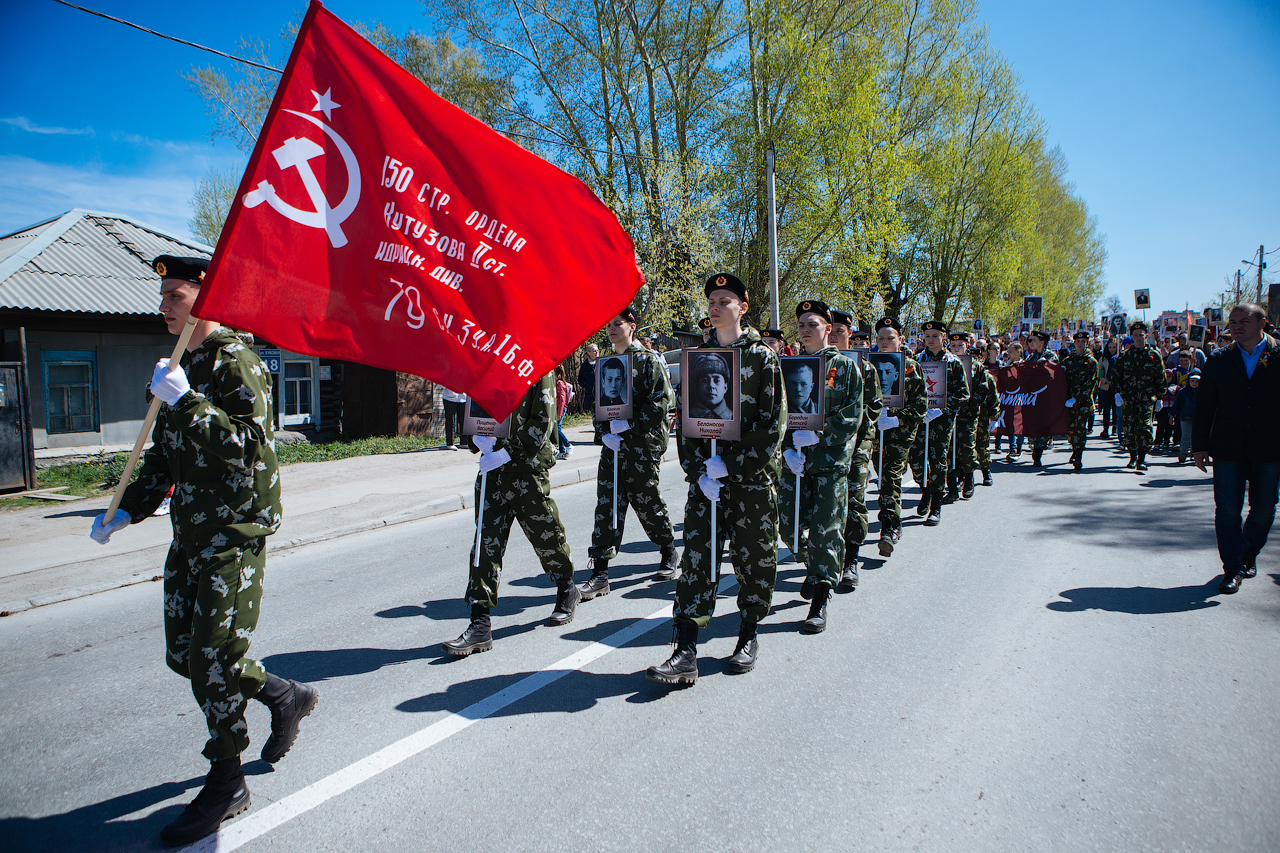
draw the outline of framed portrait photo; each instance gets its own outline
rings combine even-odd
[[[1135,289],[1135,308],[1141,310],[1146,310],[1150,308],[1150,302],[1149,289]]]
[[[599,357],[595,372],[596,390],[594,410],[595,421],[616,420],[629,420],[633,414],[633,384],[632,355],[625,353]]]
[[[962,362],[967,380],[967,387],[971,392],[973,388],[974,376],[974,371],[973,356],[967,353],[956,356]]]
[[[947,396],[947,361],[930,361],[920,363],[925,382],[929,409],[945,409]]]
[[[821,431],[825,413],[825,395],[823,391],[825,386],[826,358],[821,355],[800,355],[796,356],[785,356],[780,359],[787,404],[787,428]]]
[[[731,348],[696,348],[683,350],[681,356],[681,373],[683,378],[681,392],[682,433],[685,437],[736,440],[741,438],[741,349]]]
[[[497,438],[506,438],[510,436],[511,422],[510,416],[500,422],[488,413],[474,398],[468,398],[464,413],[462,434],[474,436],[491,436]]]
[[[1043,296],[1024,296],[1023,300],[1022,319],[1024,324],[1039,325],[1043,324]]]
[[[905,369],[905,353],[869,352],[865,356],[876,370],[879,377],[883,405],[887,408],[901,408],[905,403],[905,389],[904,385]]]
[[[1189,343],[1195,346],[1204,347],[1205,335],[1206,327],[1202,325],[1191,325],[1187,331]]]

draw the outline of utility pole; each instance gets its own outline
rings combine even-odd
[[[1255,302],[1260,305],[1262,304],[1263,271],[1266,266],[1265,261],[1264,246],[1260,245],[1258,257],[1257,282],[1257,297]]]
[[[770,313],[770,324],[773,329],[780,328],[777,245],[775,185],[775,159],[776,155],[774,146],[771,141],[765,153],[767,180],[769,276],[771,306]]]
[[[1237,270],[1234,298],[1235,305],[1240,303],[1241,287],[1241,280],[1242,274],[1240,270]]]

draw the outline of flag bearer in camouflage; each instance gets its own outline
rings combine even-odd
[[[968,398],[968,382],[961,362],[944,347],[948,329],[941,321],[930,320],[921,325],[925,347],[920,354],[921,362],[941,361],[946,363],[946,397],[944,409],[928,409],[924,416],[924,429],[918,432],[911,447],[909,459],[913,477],[922,487],[923,494],[916,510],[917,515],[927,515],[925,526],[936,526],[940,521],[940,512],[951,452],[951,438],[956,415]],[[925,452],[926,430],[928,438],[928,470],[926,479],[925,466]]]
[[[859,550],[866,538],[869,526],[866,490],[872,459],[872,451],[877,439],[876,422],[883,409],[880,383],[875,369],[864,356],[858,362],[863,384],[863,417],[854,440],[855,449],[851,461],[848,479],[848,514],[845,529],[845,553],[841,587],[855,590],[859,582],[858,567]],[[849,348],[865,353],[870,351],[870,333],[862,331],[855,331],[850,334]],[[837,328],[843,317],[845,324],[852,326],[852,317],[846,313],[832,310],[833,319]]]
[[[992,486],[992,479],[990,473],[991,460],[990,443],[990,425],[996,421],[1000,413],[998,388],[995,379],[985,363],[980,362],[984,354],[980,348],[973,351],[975,366],[971,396],[979,398],[979,413],[974,425],[974,444],[975,452],[973,463],[983,474],[983,486]],[[972,469],[970,469],[966,481],[966,488],[971,488],[972,480]]]
[[[1027,341],[1025,362],[1043,361],[1051,364],[1056,363],[1057,359],[1052,352],[1045,348],[1052,337],[1047,333],[1038,329],[1032,331]],[[1040,467],[1043,452],[1049,445],[1051,437],[1045,436],[1030,438],[1030,446],[1032,453],[1032,467]]]
[[[902,383],[905,405],[900,408],[884,407],[876,422],[879,437],[873,447],[873,466],[879,473],[878,498],[878,518],[880,525],[879,554],[885,557],[890,556],[901,535],[901,482],[906,467],[908,453],[927,408],[927,395],[924,380],[919,365],[908,353],[904,353],[905,368]],[[900,353],[903,340],[900,323],[895,319],[886,317],[875,323],[878,352]]]
[[[972,358],[968,384],[969,397],[959,406],[952,438],[954,450],[950,455],[947,488],[947,492],[942,502],[946,504],[954,503],[958,499],[970,499],[974,490],[972,473],[976,466],[974,439],[975,435],[974,428],[978,420],[981,398],[974,393],[973,367],[980,367],[977,358]],[[950,350],[957,358],[967,354],[970,335],[966,332],[955,332],[948,335]]]
[[[170,372],[167,358],[156,365],[150,391],[163,402],[136,480],[128,486],[113,520],[99,515],[90,536],[104,545],[115,530],[150,517],[174,486],[170,517],[174,533],[164,572],[166,665],[187,679],[208,724],[209,737],[202,754],[212,762],[202,791],[160,835],[168,845],[185,845],[216,831],[223,820],[250,808],[250,796],[240,764],[240,754],[250,745],[244,713],[248,699],[256,698],[271,709],[272,732],[260,756],[270,764],[279,761],[294,743],[301,720],[318,704],[315,689],[268,673],[247,654],[259,616],[268,535],[276,531],[281,521],[279,470],[274,445],[270,374],[250,348],[252,339],[208,320],[199,320],[178,368]],[[161,280],[161,313],[172,334],[183,332],[209,263],[207,259],[161,255],[151,263]]]
[[[737,601],[741,619],[738,641],[727,667],[731,673],[746,673],[754,667],[758,653],[757,624],[769,612],[776,575],[777,539],[777,463],[787,415],[779,358],[751,327],[742,326],[749,303],[744,284],[730,273],[712,274],[704,286],[716,341],[741,350],[739,407],[735,414],[742,428],[739,441],[717,441],[717,454],[712,455],[710,439],[678,437],[680,459],[688,484],[683,537],[682,573],[677,581],[673,620],[677,646],[668,660],[647,670],[647,678],[667,684],[694,683],[697,678],[697,638],[699,629],[707,626],[714,612],[721,541],[711,542],[711,512],[717,508],[717,540],[729,539],[730,556],[738,583]]]
[[[592,566],[590,578],[579,588],[583,602],[610,593],[608,562],[616,557],[622,541],[628,505],[634,509],[650,541],[660,547],[660,565],[655,580],[672,580],[679,571],[673,527],[659,489],[659,466],[669,444],[668,413],[674,398],[662,356],[634,342],[637,325],[634,311],[629,305],[605,326],[615,354],[631,355],[633,416],[628,420],[596,421],[596,442],[605,445],[598,463],[595,523],[588,553]],[[614,522],[614,456],[618,459],[617,526]]]
[[[1089,351],[1089,333],[1078,330],[1073,336],[1074,351],[1061,359],[1066,371],[1068,399],[1065,404],[1069,410],[1069,442],[1072,448],[1071,464],[1076,471],[1082,470],[1082,459],[1094,406],[1094,394],[1097,384],[1097,362]]]
[[[555,501],[550,496],[549,468],[554,465],[552,436],[556,422],[554,374],[548,373],[530,387],[510,417],[510,437],[472,436],[472,451],[482,453],[474,491],[478,523],[481,527],[479,561],[472,543],[466,599],[472,609],[469,627],[456,639],[442,643],[443,651],[457,657],[492,649],[491,610],[496,604],[503,558],[513,520],[518,521],[547,575],[557,584],[557,599],[547,624],[558,627],[572,621],[581,595],[573,582],[573,571],[568,544]],[[485,486],[482,505],[481,486]]]
[[[848,473],[862,416],[862,375],[854,361],[828,344],[832,312],[824,302],[806,299],[796,307],[800,339],[806,355],[826,356],[823,388],[825,407],[821,433],[806,429],[787,429],[783,444],[783,458],[789,470],[781,475],[778,508],[784,542],[796,544],[795,502],[799,483],[799,546],[796,559],[803,557],[807,572],[802,587],[802,597],[811,600],[810,611],[800,630],[811,635],[825,631],[830,593],[840,581],[845,548],[844,531],[848,516]]]
[[[1166,377],[1164,364],[1159,352],[1146,344],[1147,326],[1142,320],[1129,324],[1133,345],[1118,357],[1113,368],[1113,385],[1116,389],[1116,404],[1122,406],[1124,430],[1130,454],[1126,467],[1142,471],[1147,471],[1145,458],[1152,442],[1152,419],[1166,388]]]

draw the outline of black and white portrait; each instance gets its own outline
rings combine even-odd
[[[632,381],[631,356],[627,354],[613,354],[599,359],[596,368],[596,391],[595,416],[597,420],[630,419],[632,415]]]
[[[789,429],[803,429],[820,430],[823,413],[824,359],[820,356],[803,355],[782,357],[781,362],[784,386],[786,392]]]
[[[683,431],[686,436],[735,440],[741,434],[737,416],[740,388],[740,373],[737,366],[741,351],[727,349],[692,349],[683,351],[682,375],[688,376],[682,387]]]
[[[1116,314],[1110,316],[1110,328],[1112,336],[1122,337],[1127,334],[1126,314]]]
[[[882,397],[886,407],[902,408],[904,398],[903,387],[903,378],[905,362],[903,353],[894,353],[872,352],[866,356],[876,370],[879,377]]]
[[[499,422],[479,403],[473,398],[469,398],[464,413],[462,435],[472,435],[489,436],[503,438],[510,436],[510,416]]]
[[[1039,296],[1024,296],[1022,316],[1023,321],[1032,325],[1043,325],[1043,320],[1042,315],[1043,297]]]
[[[1149,289],[1135,289],[1135,308],[1141,310],[1146,310],[1150,308],[1150,304]]]

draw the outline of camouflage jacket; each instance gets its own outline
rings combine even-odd
[[[824,390],[826,412],[818,444],[806,448],[802,451],[806,457],[806,470],[848,469],[856,446],[855,440],[863,421],[863,377],[858,365],[851,359],[840,354],[836,348],[829,346],[818,353],[827,357]],[[795,450],[792,440],[795,431],[787,429],[784,445]]]
[[[1067,393],[1069,398],[1074,398],[1074,405],[1086,409],[1092,409],[1094,405],[1093,398],[1097,383],[1098,364],[1092,355],[1073,352],[1061,359],[1066,371]]]
[[[275,533],[282,520],[280,476],[275,450],[270,374],[251,348],[253,337],[222,327],[181,359],[191,390],[171,406],[162,404],[152,432],[152,445],[143,456],[137,479],[126,488],[121,507],[136,523],[152,515],[173,485],[170,516],[176,541],[184,545],[220,548],[237,545]]]
[[[1125,402],[1132,402],[1153,404],[1155,400],[1165,393],[1166,379],[1164,363],[1158,352],[1150,347],[1139,347],[1135,345],[1118,357],[1112,371],[1113,389],[1122,396]]]
[[[890,416],[897,417],[899,421],[899,426],[884,433],[885,446],[905,449],[910,447],[927,409],[927,392],[922,372],[918,362],[907,352],[903,350],[905,357],[904,406],[900,408],[885,408],[884,412]]]
[[[975,362],[975,371],[971,396],[977,399],[977,415],[976,422],[986,431],[990,422],[998,418],[1000,411],[998,389],[995,377],[985,366]]]
[[[969,397],[962,403],[957,416],[957,423],[971,427],[979,418],[983,401],[980,386],[983,378],[979,375],[987,373],[977,358],[972,358],[970,368],[971,375],[968,384]]]
[[[741,439],[737,441],[718,440],[717,452],[727,469],[729,482],[752,483],[777,482],[779,456],[786,423],[786,403],[779,358],[763,341],[755,328],[746,327],[742,336],[727,346],[742,349],[741,364]],[[710,439],[686,438],[681,425],[678,441],[679,458],[688,483],[695,483],[705,471],[706,461],[712,456]],[[699,348],[712,348],[720,346],[713,339]]]
[[[855,446],[869,452],[876,437],[876,422],[883,409],[883,399],[881,395],[879,380],[875,369],[867,359],[863,358],[858,361],[862,377],[863,389],[863,418],[856,434]]]
[[[954,418],[969,397],[969,384],[964,372],[963,362],[949,351],[944,350],[935,356],[926,348],[921,353],[920,361],[924,362],[933,361],[942,361],[947,364],[946,373],[946,400],[943,412],[943,417],[949,419]]]
[[[633,416],[629,421],[631,427],[622,436],[620,459],[659,461],[668,448],[670,431],[668,417],[674,398],[665,364],[659,354],[633,342],[623,353],[631,355]],[[604,434],[609,430],[609,421],[595,421],[595,443],[600,446]]]
[[[494,453],[505,448],[511,456],[511,464],[544,472],[554,465],[553,442],[553,432],[557,419],[555,415],[555,379],[553,373],[548,373],[531,386],[512,413],[509,437],[496,439]],[[478,448],[471,442],[472,452],[479,452]]]

